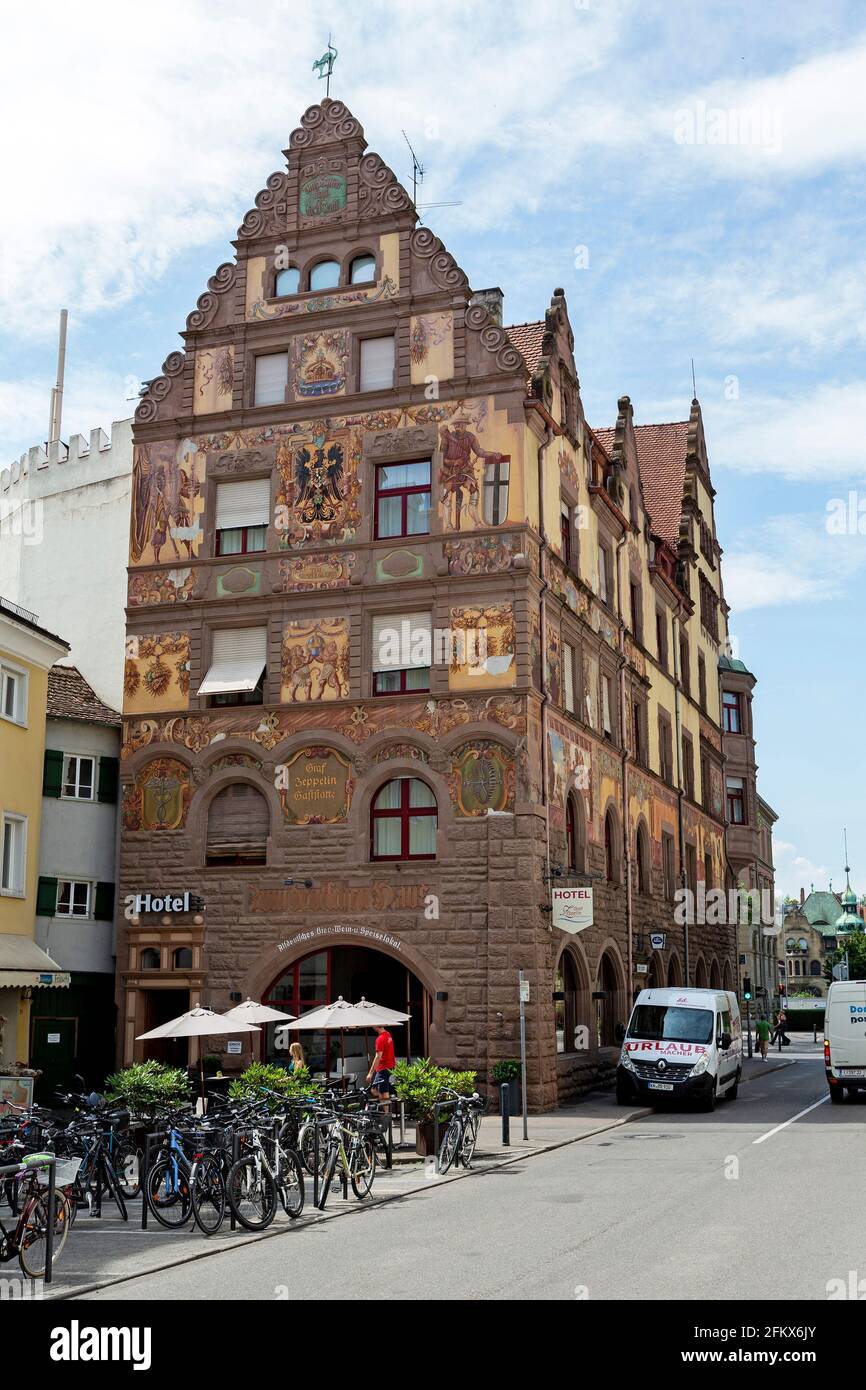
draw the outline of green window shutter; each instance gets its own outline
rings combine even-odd
[[[116,803],[118,795],[119,762],[117,758],[102,756],[99,761],[98,780],[98,788],[97,795],[100,802]]]
[[[55,916],[56,909],[58,882],[56,878],[40,876],[38,882],[36,909],[36,916]]]
[[[94,919],[100,921],[110,921],[114,919],[115,883],[97,883],[95,897]]]
[[[64,756],[63,752],[54,750],[46,749],[44,756],[43,796],[59,798],[61,794]]]

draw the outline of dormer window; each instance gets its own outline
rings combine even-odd
[[[339,263],[333,260],[325,260],[314,266],[310,273],[309,287],[311,291],[318,291],[337,288],[340,282],[340,268]]]
[[[289,267],[278,271],[275,281],[275,297],[282,297],[297,294],[300,287],[300,273],[297,267]]]
[[[375,281],[376,261],[374,256],[365,254],[356,257],[352,260],[350,268],[350,283],[355,284],[371,282]]]

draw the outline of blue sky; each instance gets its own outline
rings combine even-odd
[[[406,180],[411,164],[400,132],[404,127],[428,169],[419,202],[458,202],[425,214],[477,286],[502,285],[508,323],[541,317],[555,285],[566,288],[584,401],[591,424],[612,424],[619,394],[630,394],[638,422],[684,418],[690,405],[692,356],[707,429],[732,633],[740,655],[757,675],[756,718],[761,792],[777,811],[777,884],[785,892],[841,878],[843,824],[847,825],[856,888],[866,891],[866,841],[861,734],[866,658],[862,637],[866,564],[866,458],[864,454],[866,299],[866,14],[856,2],[788,0],[542,0],[538,3],[332,4],[326,10],[299,0],[154,0],[145,9],[122,0],[67,7],[33,0],[5,17],[0,93],[7,205],[0,234],[0,467],[44,436],[60,305],[71,314],[64,434],[127,416],[139,379],[155,375],[258,190],[275,168],[303,109],[324,94],[311,69],[333,29],[338,55],[333,90],[361,121],[371,146]],[[827,504],[854,493],[863,533],[829,534]]]

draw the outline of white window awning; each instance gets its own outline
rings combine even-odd
[[[198,690],[199,695],[254,691],[266,666],[267,633],[265,628],[245,628],[241,629],[224,629],[215,631],[213,637],[211,665]]]
[[[15,934],[0,933],[0,987],[68,987],[71,982],[71,975],[65,971],[30,938]]]

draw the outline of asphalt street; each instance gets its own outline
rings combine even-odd
[[[827,1299],[829,1281],[866,1278],[866,1216],[860,1203],[844,1201],[844,1175],[860,1171],[866,1146],[866,1101],[831,1107],[820,1059],[800,1061],[743,1085],[736,1102],[721,1102],[713,1114],[661,1112],[594,1137],[450,1184],[432,1182],[398,1201],[374,1208],[354,1207],[350,1215],[138,1278],[84,1297],[98,1300],[347,1299],[362,1298],[504,1300],[547,1299]]]

